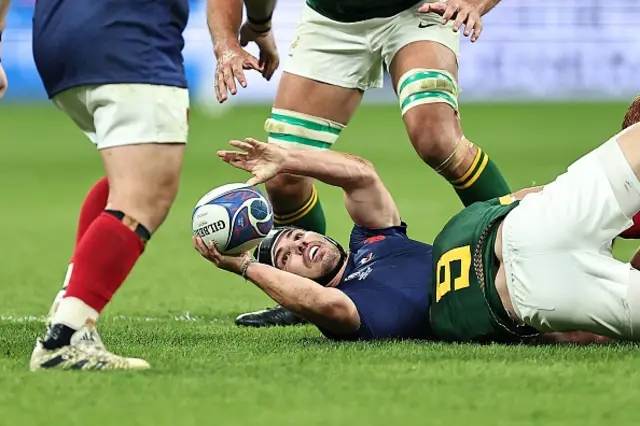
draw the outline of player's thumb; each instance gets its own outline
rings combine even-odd
[[[262,70],[262,66],[260,65],[259,60],[249,53],[247,51],[244,60],[244,65],[245,69],[247,69]]]
[[[247,184],[250,185],[254,186],[259,184],[264,183],[265,179],[264,180],[264,175],[260,173],[256,173],[254,176],[247,181]]]
[[[259,184],[261,183],[258,178],[254,176],[255,177],[250,178],[246,183],[248,185],[254,186]]]

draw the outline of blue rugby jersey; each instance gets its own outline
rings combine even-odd
[[[33,27],[33,51],[35,63],[49,97],[70,88],[83,85],[95,85],[125,83],[138,83],[187,87],[182,52],[184,46],[183,33],[188,20],[189,0],[36,0]]]
[[[355,304],[359,313],[361,324],[360,329],[350,336],[336,336],[325,330],[321,330],[327,337],[337,339],[360,339],[367,340],[395,338],[400,339],[431,339],[429,320],[430,282],[432,271],[432,246],[407,238],[405,223],[400,226],[382,229],[368,229],[356,225],[352,230],[349,247],[350,255],[344,275],[337,288],[345,293]]]

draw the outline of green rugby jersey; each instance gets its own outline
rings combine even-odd
[[[498,270],[498,264],[494,249],[499,225],[507,214],[520,204],[512,200],[511,195],[501,198],[472,204],[453,217],[435,239],[433,246],[434,269],[431,284],[431,297],[430,320],[434,335],[439,339],[446,341],[475,342],[513,342],[520,341],[540,334],[536,330],[528,326],[519,326],[512,321],[503,307],[495,287],[495,277]]]
[[[307,0],[307,5],[317,12],[326,17],[335,21],[344,22],[355,22],[375,18],[390,17],[410,8],[415,5],[422,2],[414,0],[311,0]]]

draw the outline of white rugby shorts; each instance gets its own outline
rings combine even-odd
[[[403,47],[413,42],[430,41],[439,43],[450,49],[458,58],[460,34],[452,30],[452,21],[443,26],[437,14],[420,14],[417,10],[423,3],[419,3],[411,8],[391,17],[370,19],[356,22],[339,22],[323,16],[305,5],[295,32],[294,40],[289,51],[289,57],[285,60],[283,70],[292,74],[340,87],[362,89],[379,88],[383,86],[383,64],[389,65],[398,51]]]
[[[640,210],[640,183],[628,163],[614,138],[572,164],[567,171],[545,187],[542,192],[527,195],[515,209],[505,217],[502,234],[503,244],[502,251],[508,289],[517,317],[542,332],[585,331],[620,339],[640,339],[640,271],[633,270],[629,263],[616,260],[611,254],[612,240],[631,226],[633,215]]]
[[[53,98],[54,104],[68,115],[96,146],[101,149],[127,145],[153,143],[186,143],[188,134],[188,121],[189,97],[187,88],[147,84],[107,84],[105,85],[90,85],[71,88],[60,93]]]

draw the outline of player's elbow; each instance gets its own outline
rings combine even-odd
[[[376,184],[381,180],[373,164],[369,161],[363,158],[353,156],[357,159],[358,167],[351,170],[357,173],[357,181],[359,187],[372,186]]]
[[[336,294],[324,300],[318,307],[318,314],[322,319],[319,325],[335,333],[341,334],[344,333],[350,333],[358,329],[360,325],[360,318],[356,307],[352,300],[338,290],[334,290]]]
[[[326,301],[320,306],[320,312],[325,318],[337,321],[341,321],[350,318],[351,310],[347,303],[345,303],[341,300],[333,299],[332,300]]]

